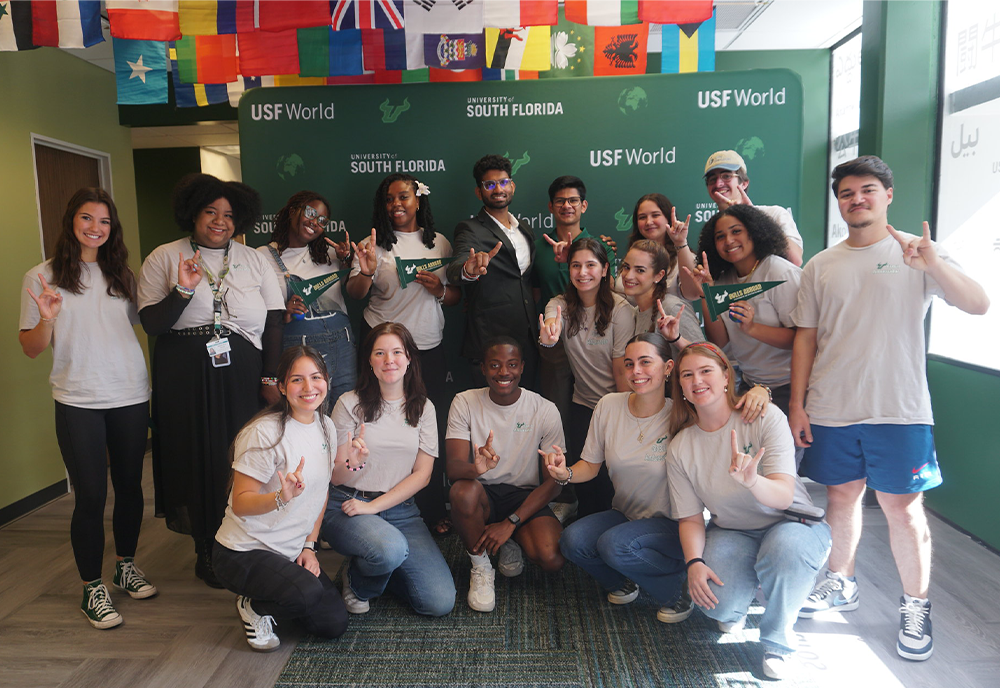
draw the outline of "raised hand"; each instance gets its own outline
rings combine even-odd
[[[714,281],[708,268],[708,263],[707,252],[703,252],[702,257],[702,263],[696,267],[694,272],[685,266],[681,267],[685,274],[693,280],[700,293],[698,294],[699,298],[704,296],[702,288],[706,283],[710,286],[714,286]]]
[[[33,300],[38,308],[40,317],[45,320],[50,321],[55,319],[61,310],[63,297],[49,285],[42,274],[38,274],[42,290],[37,297],[28,287],[26,291]]]
[[[570,245],[570,241],[559,241],[557,242],[548,235],[543,233],[543,237],[553,249],[553,257],[555,262],[562,263],[567,263],[568,251]]]
[[[603,235],[599,235],[600,241],[610,247],[613,253],[617,254],[617,245],[616,241],[609,236],[601,234]]]
[[[300,462],[295,470],[284,475],[281,470],[277,471],[280,485],[281,497],[282,501],[287,502],[302,494],[305,488],[303,473],[305,458],[301,457]]]
[[[539,314],[539,323],[540,341],[547,346],[553,346],[558,342],[561,335],[562,325],[561,306],[557,306],[557,312],[555,317],[546,321],[543,314]]]
[[[200,282],[202,278],[202,274],[200,250],[197,250],[192,258],[188,259],[184,259],[183,254],[180,254],[180,261],[178,267],[178,276],[177,283],[181,286],[188,289],[194,289]]]
[[[926,220],[923,224],[923,235],[919,238],[899,232],[890,225],[885,226],[889,233],[900,245],[903,251],[903,261],[909,267],[923,272],[933,268],[938,260],[938,254],[932,242],[929,224]]]
[[[296,294],[292,294],[286,303],[285,323],[289,323],[295,314],[302,315],[306,314],[309,310],[300,296]]]
[[[570,477],[569,471],[566,465],[566,458],[563,449],[556,445],[552,444],[553,452],[547,453],[543,450],[539,449],[539,454],[543,456],[545,465],[549,473],[555,480],[564,481]]]
[[[738,324],[741,330],[748,335],[752,336],[752,332],[754,325],[755,310],[751,302],[747,301],[739,301],[741,302],[731,303],[729,309],[729,317]]]
[[[499,461],[499,457],[493,448],[492,444],[494,437],[493,431],[491,430],[485,444],[481,447],[473,443],[473,456],[475,468],[478,474],[482,475],[496,467]]]
[[[357,256],[360,270],[368,276],[372,276],[377,268],[378,260],[376,252],[376,230],[372,228],[370,237],[370,241],[367,245],[363,244],[359,245],[352,242],[351,246],[354,250]]]
[[[679,222],[677,218],[676,208],[671,207],[671,224],[667,231],[675,247],[680,248],[687,244],[687,240],[691,216],[689,213],[684,222]]]
[[[339,261],[344,263],[351,254],[353,244],[350,239],[349,234],[345,228],[344,232],[345,236],[344,241],[340,242],[336,242],[329,237],[323,237],[328,245],[334,248],[336,254]]]
[[[753,457],[739,450],[736,430],[731,430],[732,454],[729,475],[739,484],[749,489],[755,486],[760,477],[756,471],[766,449],[762,446]]]
[[[438,299],[443,298],[446,292],[446,288],[439,278],[434,272],[424,271],[420,271],[416,273],[415,281],[427,290],[433,296]]]
[[[754,386],[736,403],[735,409],[743,409],[742,417],[743,423],[751,423],[759,417],[764,417],[768,406],[770,402],[770,396],[765,388],[759,386]]]
[[[365,425],[363,422],[359,427],[357,437],[352,437],[352,433],[349,430],[348,435],[349,456],[347,460],[347,467],[352,470],[359,470],[362,465],[364,465],[369,455],[369,450],[364,440],[365,430]]]
[[[661,302],[658,298],[657,305],[659,316],[657,322],[657,329],[662,336],[670,342],[672,342],[680,337],[680,322],[681,316],[687,306],[683,303],[676,316],[672,316],[666,313]]]
[[[463,265],[463,270],[468,277],[476,278],[486,274],[489,263],[497,254],[502,247],[502,242],[498,241],[495,247],[488,252],[477,252],[472,248],[469,249],[469,257]]]

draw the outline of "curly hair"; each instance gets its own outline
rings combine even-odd
[[[603,336],[610,325],[614,302],[611,286],[611,277],[608,258],[602,243],[592,237],[580,237],[571,244],[567,257],[567,264],[571,265],[575,254],[585,250],[592,253],[605,270],[598,289],[594,327],[599,336]],[[570,279],[564,294],[566,306],[563,316],[566,322],[566,337],[576,336],[581,329],[584,309],[576,288]]]
[[[241,235],[253,227],[261,213],[261,198],[257,191],[246,185],[239,182],[224,182],[211,175],[200,173],[192,173],[182,177],[173,190],[172,201],[175,221],[182,231],[193,232],[198,215],[206,207],[219,198],[225,198],[232,207],[235,236]]]
[[[475,163],[472,173],[478,187],[482,181],[486,173],[493,170],[499,170],[507,173],[508,176],[512,176],[512,164],[510,160],[503,156],[495,154],[490,154],[481,158]]]
[[[753,252],[758,261],[772,255],[787,259],[788,244],[787,237],[776,222],[764,212],[752,206],[737,204],[715,214],[704,226],[699,238],[698,255],[707,254],[709,271],[715,280],[727,271],[735,269],[731,263],[720,256],[716,248],[715,229],[720,217],[731,216],[743,224],[753,244]]]
[[[321,202],[326,208],[329,214],[330,204],[321,194],[312,191],[304,190],[294,194],[278,212],[275,219],[275,225],[271,238],[276,244],[279,254],[285,251],[289,246],[289,237],[292,230],[293,223],[299,220],[305,207],[315,201]],[[319,265],[332,263],[329,253],[329,244],[325,242],[325,237],[322,233],[308,244],[309,253],[313,263]]]
[[[629,252],[634,250],[643,252],[651,256],[651,269],[654,274],[664,271],[664,277],[654,284],[653,291],[654,302],[663,298],[667,291],[668,283],[677,266],[677,260],[676,253],[669,252],[663,245],[655,241],[647,239],[640,239],[632,244],[629,248]]]
[[[390,252],[397,240],[386,205],[386,200],[390,186],[395,182],[402,181],[411,184],[416,195],[418,180],[412,175],[404,173],[393,173],[383,179],[374,195],[371,225],[376,231],[376,244],[385,250]],[[436,234],[434,220],[428,195],[417,196],[418,208],[416,214],[417,225],[422,231],[422,241],[427,248],[433,248]]]
[[[687,346],[677,355],[672,384],[671,398],[673,402],[670,421],[670,433],[673,437],[681,430],[697,423],[698,417],[697,411],[693,404],[684,397],[681,381],[681,374],[680,369],[684,359],[693,355],[704,356],[715,361],[727,377],[727,389],[725,393],[730,409],[734,409],[740,397],[736,393],[737,384],[733,368],[727,356],[720,348],[709,342],[697,342]]]
[[[355,390],[359,400],[353,411],[366,423],[375,422],[382,415],[384,404],[382,397],[380,384],[370,364],[371,356],[377,340],[384,335],[394,335],[400,339],[409,362],[403,381],[405,419],[410,426],[417,427],[427,399],[426,388],[421,375],[419,352],[410,332],[403,324],[392,322],[383,322],[371,330],[364,340],[358,360],[359,368]]]
[[[108,296],[116,296],[135,302],[136,298],[136,279],[128,264],[128,251],[123,240],[123,229],[113,200],[105,190],[95,187],[86,187],[78,190],[69,201],[62,219],[61,231],[55,245],[51,265],[54,285],[75,294],[81,294],[84,288],[81,279],[81,261],[82,249],[74,231],[74,220],[81,207],[90,202],[105,205],[109,213],[110,229],[108,238],[98,249],[97,263],[107,283]]]

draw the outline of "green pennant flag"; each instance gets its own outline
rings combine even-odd
[[[423,271],[434,271],[439,269],[457,259],[456,257],[444,258],[436,258],[404,259],[397,257],[395,259],[397,271],[401,286],[405,289],[408,284],[416,280],[417,273]]]
[[[712,286],[708,285],[702,285],[712,322],[718,319],[718,316],[727,311],[731,303],[750,299],[760,295],[767,291],[784,283],[785,279],[778,281],[756,282],[750,283]]]
[[[343,270],[313,278],[302,280],[288,280],[288,285],[292,292],[301,298],[306,306],[310,305],[318,299],[323,293],[342,279],[345,279],[349,274],[351,270],[349,268]]]

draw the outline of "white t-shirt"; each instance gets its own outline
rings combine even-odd
[[[756,269],[746,280],[737,276],[735,269],[727,269],[715,284],[728,285],[746,282],[785,281],[785,283],[749,300],[755,311],[754,321],[759,324],[785,328],[794,327],[791,315],[797,304],[798,292],[802,270],[779,256],[772,255],[761,260]],[[743,373],[749,381],[766,385],[785,385],[790,382],[791,350],[780,349],[764,343],[746,334],[727,314],[719,316],[725,327],[729,340],[727,352],[738,361]]]
[[[487,213],[490,217],[506,235],[514,248],[517,262],[521,276],[531,267],[531,255],[528,240],[519,228],[519,220],[512,214],[508,213],[508,219],[511,223],[510,228],[500,222],[491,214]]]
[[[308,279],[325,276],[343,269],[334,252],[329,251],[332,264],[315,264],[309,252],[309,246],[298,248],[288,248],[280,254],[282,261],[293,279]],[[342,280],[329,288],[312,303],[316,311],[340,311],[346,314],[347,311],[342,291]],[[275,272],[282,295],[286,303],[289,297],[285,274],[279,267],[268,246],[264,245],[257,248]]]
[[[343,485],[365,491],[376,491],[387,492],[412,473],[419,449],[433,457],[438,457],[438,441],[437,424],[434,406],[430,400],[426,401],[417,427],[410,426],[405,418],[404,399],[399,400],[384,403],[382,415],[375,422],[365,423],[365,442],[370,452],[363,470],[351,473]],[[332,416],[337,428],[338,444],[346,444],[349,432],[356,438],[362,421],[355,410],[358,400],[357,392],[351,391],[342,395],[335,406]]]
[[[763,212],[776,222],[789,240],[800,248],[803,248],[803,240],[797,228],[796,224],[790,211],[786,208],[780,206],[760,205],[753,206]]]
[[[260,494],[274,493],[281,487],[277,472],[287,473],[295,470],[304,456],[304,492],[291,500],[282,511],[275,510],[264,514],[240,517],[233,513],[231,493],[224,517],[215,539],[225,547],[237,551],[269,550],[290,560],[298,557],[324,506],[336,451],[337,434],[333,421],[317,412],[312,423],[305,425],[289,417],[279,443],[272,450],[280,431],[278,417],[272,414],[241,430],[234,444],[234,470],[263,483]],[[324,437],[324,424],[330,438]]]
[[[52,286],[63,296],[61,309],[54,324],[52,337],[53,365],[49,380],[53,391],[53,398],[60,403],[81,408],[102,409],[123,407],[148,401],[150,389],[145,360],[132,325],[139,323],[137,306],[127,299],[107,294],[107,282],[98,264],[81,262],[81,295]],[[41,273],[51,286],[53,279],[50,260],[30,269],[23,278],[19,330],[32,330],[40,321],[38,307],[24,289],[30,288],[37,297],[43,290],[37,275]]]
[[[732,457],[731,431],[737,430],[737,442],[742,452],[755,456],[762,446],[765,451],[758,468],[758,474],[764,476],[778,473],[791,476],[795,479],[794,498],[795,503],[811,504],[810,498],[795,470],[794,445],[785,415],[772,404],[765,415],[749,425],[744,423],[738,410],[733,412],[728,423],[718,431],[706,432],[695,424],[683,429],[671,440],[667,455],[667,469],[673,517],[679,519],[699,514],[706,508],[710,511],[713,523],[719,527],[736,530],[754,530],[768,527],[784,519],[783,512],[760,504],[750,490],[737,483],[729,474]]]
[[[602,396],[616,390],[612,360],[624,356],[625,349],[635,330],[635,310],[621,295],[612,293],[614,304],[610,321],[603,335],[599,335],[594,326],[597,306],[584,308],[579,331],[574,336],[568,336],[568,322],[565,316],[566,304],[564,295],[557,296],[550,300],[545,309],[545,319],[556,318],[557,307],[561,307],[563,312],[563,331],[561,336],[575,380],[572,402],[593,409]]]
[[[670,517],[670,498],[667,485],[667,475],[664,465],[670,437],[668,431],[672,401],[668,398],[658,414],[642,420],[633,415],[627,406],[631,392],[610,393],[599,401],[594,411],[581,459],[594,464],[607,463],[609,476],[616,490],[611,506],[631,520],[653,517]],[[637,440],[641,433],[643,441]]]
[[[268,310],[286,310],[281,288],[269,262],[255,250],[235,241],[231,241],[229,271],[223,282],[221,290],[223,294],[222,325],[242,335],[258,349],[262,348],[261,339]],[[161,302],[177,284],[178,266],[182,255],[185,260],[194,256],[189,237],[156,247],[146,259],[141,268],[138,290],[139,310]],[[208,276],[203,274],[193,296],[171,329],[178,330],[213,324],[214,297]],[[225,249],[211,249],[199,247],[203,263],[217,280],[223,266]]]
[[[905,266],[900,244],[891,235],[872,245],[858,248],[842,242],[813,256],[803,271],[797,306],[791,316],[797,327],[817,328],[817,352],[810,376],[805,409],[813,424],[836,427],[858,424],[933,424],[933,417],[925,369],[924,319],[932,296],[944,297],[943,289],[925,272]],[[941,246],[935,244],[939,257],[957,269],[962,269]]]
[[[378,262],[372,280],[369,303],[364,312],[365,321],[373,328],[384,322],[397,322],[403,324],[410,332],[418,349],[427,350],[439,345],[443,339],[444,317],[441,305],[431,293],[417,282],[411,282],[404,289],[400,282],[395,261],[396,256],[402,259],[420,259],[451,258],[452,247],[448,239],[439,233],[435,234],[434,247],[429,249],[423,242],[423,231],[413,232],[394,232],[397,240],[390,253],[376,245],[375,249]],[[433,272],[443,284],[448,285],[445,265]],[[359,258],[356,254],[352,265],[351,278],[361,273]],[[370,244],[370,236],[359,242],[359,246]]]
[[[492,447],[499,457],[498,465],[478,478],[484,484],[504,484],[522,487],[537,487],[540,483],[538,450],[552,451],[552,444],[565,447],[563,429],[559,413],[555,405],[534,392],[522,388],[519,400],[508,406],[498,405],[489,398],[489,387],[464,391],[455,396],[450,409],[446,438],[470,441],[470,462],[472,457],[471,444],[483,446],[492,430],[494,436]]]

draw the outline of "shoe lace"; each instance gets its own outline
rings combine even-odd
[[[142,571],[132,562],[123,562],[121,568],[121,583],[122,587],[133,589],[137,589],[147,584]]]
[[[911,636],[920,637],[923,635],[923,629],[925,620],[928,614],[929,609],[917,600],[912,600],[903,604],[900,608],[900,612],[904,615],[903,619],[904,625],[904,633]]]
[[[817,586],[808,597],[809,600],[814,602],[824,599],[830,595],[843,589],[843,585],[839,580],[832,578],[828,578]]]
[[[273,617],[269,615],[259,615],[251,621],[255,634],[255,638],[259,641],[267,641],[276,636],[273,631],[273,626],[277,626]]]
[[[490,574],[492,573],[492,569],[487,569],[484,567],[473,567],[471,571],[471,581],[473,587],[488,585],[492,582]]]
[[[105,585],[101,584],[91,589],[88,601],[88,608],[94,611],[97,616],[101,617],[115,612],[107,589]]]
[[[687,591],[683,590],[681,595],[669,608],[676,612],[682,612],[687,610],[692,605],[692,601]]]

